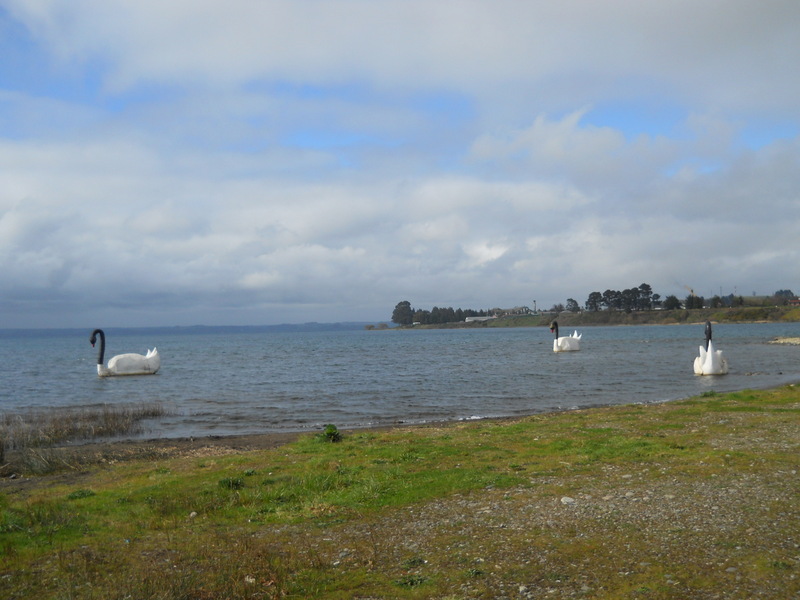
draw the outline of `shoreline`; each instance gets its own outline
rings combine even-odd
[[[297,440],[302,437],[322,433],[324,426],[299,430],[271,431],[237,434],[209,434],[194,436],[156,437],[131,437],[121,436],[117,439],[106,438],[97,440],[87,439],[52,445],[52,449],[63,450],[97,448],[99,454],[116,448],[125,449],[143,447],[158,449],[183,449],[185,453],[205,448],[231,452],[275,448]],[[654,401],[642,401],[632,400],[610,404],[596,404],[565,408],[555,408],[518,415],[509,415],[446,419],[433,421],[405,422],[356,426],[337,427],[343,436],[366,432],[381,432],[402,429],[419,429],[452,427],[469,423],[513,423],[539,416],[579,412],[633,405],[654,406],[687,400],[703,395],[699,394]],[[748,386],[718,393],[723,394],[740,392],[748,389],[765,391],[790,386],[800,385],[800,375],[790,380],[757,386]],[[767,343],[791,345],[800,345],[800,338],[778,338]],[[18,450],[6,450],[7,455]]]
[[[199,436],[159,437],[127,437],[80,440],[55,444],[47,447],[5,449],[5,460],[0,466],[0,480],[18,476],[14,471],[14,458],[19,457],[31,450],[42,453],[51,453],[69,467],[71,458],[78,458],[77,464],[81,466],[105,463],[109,464],[145,458],[164,459],[186,456],[219,456],[244,452],[272,449],[294,442],[303,437],[322,433],[323,427],[315,429],[236,434],[211,434]],[[472,423],[489,423],[512,424],[538,416],[575,413],[626,406],[655,406],[688,400],[697,396],[683,396],[655,402],[641,402],[633,400],[611,404],[598,404],[580,407],[555,409],[521,415],[493,416],[469,419],[457,419],[421,422],[410,422],[338,428],[343,436],[367,432],[377,433],[403,429],[411,430],[440,429]],[[747,389],[760,390],[776,390],[786,386],[800,385],[800,378],[761,387],[745,387],[738,390],[719,392],[723,394],[740,392]],[[785,342],[773,341],[769,343],[800,344],[800,338],[787,338]]]
[[[259,433],[171,437],[122,437],[118,439],[86,440],[57,444],[49,447],[5,449],[5,462],[0,465],[0,481],[19,478],[29,479],[30,475],[15,472],[15,458],[19,458],[31,450],[44,454],[50,454],[66,467],[66,474],[63,469],[45,475],[69,474],[89,465],[105,464],[112,465],[119,462],[146,459],[163,460],[182,457],[211,457],[278,448],[304,437],[323,433],[321,429],[294,431],[274,431]],[[340,433],[345,437],[359,433],[377,433],[401,430],[445,429],[467,424],[492,423],[509,425],[535,417],[600,410],[625,406],[657,406],[690,399],[690,396],[649,403],[631,401],[622,403],[550,410],[522,415],[447,420],[411,423],[400,423],[339,428]],[[792,382],[770,386],[763,389],[777,389],[786,385],[796,385]]]
[[[60,444],[47,447],[5,449],[5,462],[0,465],[0,481],[19,480],[61,475],[68,477],[91,465],[106,464],[110,466],[122,462],[146,459],[161,460],[183,457],[211,457],[278,448],[306,436],[323,433],[319,430],[253,433],[237,435],[215,435],[168,438],[136,438],[106,439],[98,441],[86,440],[69,444]],[[541,414],[553,414],[575,411],[568,409],[521,416],[489,417],[482,419],[439,421],[423,423],[401,423],[386,425],[340,428],[340,432],[344,437],[359,433],[378,433],[404,429],[411,430],[440,429],[457,426],[466,423],[504,423],[511,424]],[[63,467],[51,472],[31,475],[25,468],[16,468],[24,461],[23,456],[32,450],[44,457],[59,463]],[[578,410],[590,410],[604,407],[596,406]]]

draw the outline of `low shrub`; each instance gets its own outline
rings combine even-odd
[[[323,432],[319,434],[319,438],[323,441],[335,443],[341,441],[342,436],[338,429],[335,425],[331,424],[326,424]]]

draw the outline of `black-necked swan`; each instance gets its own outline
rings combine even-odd
[[[707,321],[705,327],[705,342],[703,346],[699,346],[699,356],[694,359],[694,373],[698,375],[720,375],[728,373],[729,368],[727,359],[723,357],[721,350],[714,350],[712,339],[712,327],[710,321]]]
[[[580,340],[583,334],[579,334],[575,330],[571,336],[559,337],[558,321],[553,321],[550,325],[551,332],[554,332],[555,337],[553,347],[554,352],[572,351],[576,351],[580,350]]]
[[[119,354],[110,359],[107,367],[103,365],[105,349],[105,333],[100,329],[95,329],[90,336],[90,342],[94,348],[97,336],[101,337],[97,363],[97,371],[99,377],[155,374],[160,369],[160,357],[156,348],[148,351],[146,356],[134,353]]]

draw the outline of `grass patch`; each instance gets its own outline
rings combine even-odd
[[[53,448],[60,444],[110,438],[142,432],[142,421],[167,415],[166,409],[158,402],[124,406],[104,405],[96,408],[32,410],[22,413],[6,412],[0,414],[0,475],[18,470],[42,474],[64,468],[73,468],[78,463],[69,451]]]
[[[790,386],[774,390],[716,394],[660,405],[630,405],[539,415],[513,421],[483,421],[375,432],[351,432],[334,442],[314,434],[279,448],[210,457],[181,456],[98,465],[71,475],[43,476],[0,483],[0,574],[9,598],[200,598],[480,598],[528,596],[614,598],[754,597],[779,598],[798,592],[798,561],[791,540],[800,538],[800,515],[796,506],[800,389]],[[750,493],[749,482],[758,482],[760,493]]]
[[[154,403],[122,406],[106,405],[97,408],[33,410],[22,413],[0,413],[0,437],[6,450],[16,449],[49,447],[55,444],[70,441],[82,441],[140,432],[142,420],[161,417],[167,414],[166,410],[162,405]]]

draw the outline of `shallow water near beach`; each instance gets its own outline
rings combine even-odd
[[[800,347],[767,343],[778,336],[800,337],[800,323],[715,324],[714,343],[730,361],[729,375],[696,377],[691,367],[703,338],[703,325],[584,327],[580,352],[553,353],[550,330],[543,328],[291,332],[211,329],[201,331],[174,329],[107,331],[106,361],[115,354],[158,348],[163,362],[158,375],[101,379],[96,376],[96,352],[88,342],[90,331],[60,330],[35,332],[0,331],[0,413],[13,413],[52,408],[76,408],[147,403],[162,403],[169,416],[148,421],[138,437],[179,437],[315,430],[330,422],[343,428],[524,415],[564,409],[637,402],[661,402],[714,391],[721,392],[800,382]],[[562,327],[562,336],[572,332]]]

